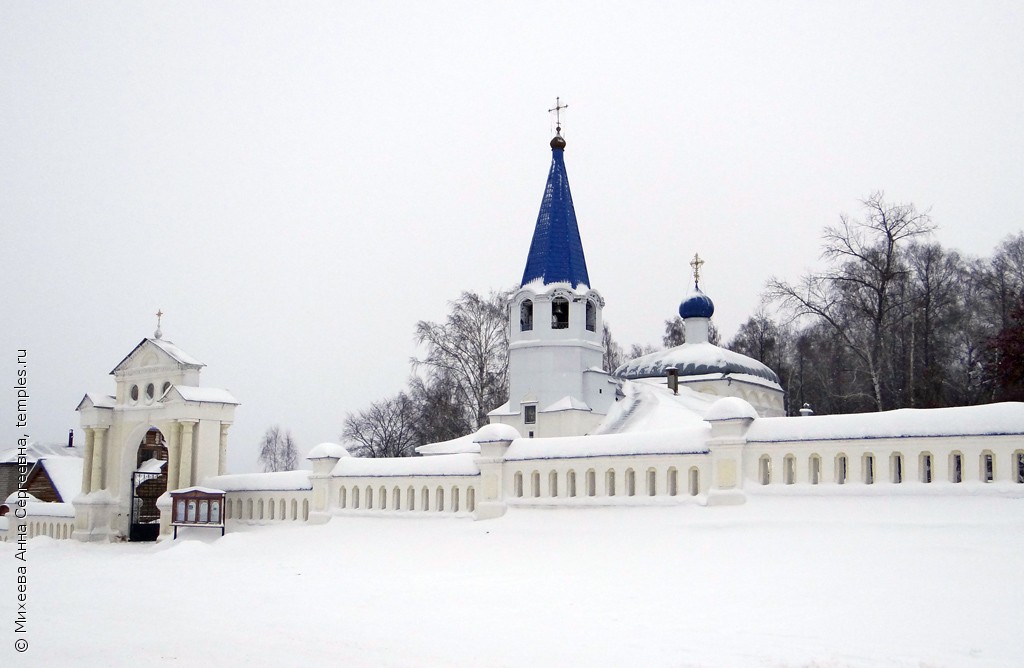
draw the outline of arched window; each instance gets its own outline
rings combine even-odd
[[[514,475],[514,494],[517,498],[521,498],[523,495],[523,476],[522,472],[518,471]]]
[[[648,496],[655,496],[657,492],[656,487],[656,470],[653,468],[649,468],[647,472],[647,492]]]
[[[667,473],[667,484],[668,494],[671,496],[678,496],[678,470],[674,467],[670,467]]]
[[[586,327],[587,331],[596,332],[596,319],[597,311],[595,303],[591,300],[586,300]]]
[[[796,462],[795,457],[791,454],[784,456],[784,484],[795,484]]]
[[[540,497],[541,490],[540,489],[540,475],[538,471],[533,471],[531,475],[531,493],[534,498]]]
[[[263,499],[259,499],[257,504],[258,510],[258,519],[263,520],[265,513],[265,504]]]
[[[993,482],[995,477],[995,467],[994,456],[992,452],[987,450],[982,452],[980,458],[980,464],[981,482]]]
[[[816,454],[812,454],[809,460],[809,480],[812,485],[816,485],[820,483],[821,473],[821,460],[820,456]]]
[[[232,519],[233,517],[233,505],[229,500],[227,503],[225,520],[226,519]]]
[[[610,469],[606,471],[606,479],[605,483],[606,491],[606,496],[615,496],[616,490],[616,484],[615,473],[614,469]]]
[[[1024,451],[1017,451],[1014,453],[1015,465],[1015,470],[1016,474],[1015,479],[1018,484],[1024,484]]]
[[[549,497],[554,498],[558,498],[558,475],[556,470],[549,471]]]
[[[848,476],[848,463],[847,456],[841,453],[836,456],[835,462],[836,472],[836,480],[837,484],[845,484]]]
[[[286,519],[286,503],[284,499],[281,499],[279,505],[279,516],[282,520]]]
[[[691,496],[696,496],[700,493],[699,471],[696,466],[689,469],[689,492]]]
[[[421,493],[421,501],[422,511],[429,511],[429,490],[427,487],[423,487]]]
[[[269,519],[274,521],[276,513],[276,503],[272,498],[269,502]]]
[[[958,483],[962,482],[962,454],[959,452],[954,452],[950,454],[949,462],[949,480],[953,483]]]
[[[899,484],[903,482],[903,457],[901,453],[893,453],[890,457],[890,466],[891,482],[895,484]]]
[[[341,485],[338,492],[338,507],[341,509],[345,509],[347,505],[347,491],[345,487]]]
[[[360,509],[360,488],[357,486],[353,488],[353,509]]]
[[[576,497],[577,492],[576,489],[576,475],[574,470],[569,470],[566,475],[566,481],[567,495],[570,497]]]
[[[933,479],[933,457],[931,453],[924,452],[919,455],[919,461],[920,481],[923,483],[931,483]]]
[[[365,489],[364,497],[365,499],[365,506],[367,510],[373,509],[373,489],[368,485]]]
[[[298,520],[298,504],[296,499],[291,499],[291,520]]]
[[[253,499],[247,499],[247,518],[251,520],[254,519],[254,514]]]
[[[626,496],[635,496],[635,473],[633,469],[629,468],[625,473]]]
[[[303,521],[308,521],[309,511],[309,500],[304,498],[303,503]]]
[[[767,485],[771,483],[771,458],[766,454],[759,457],[759,480],[762,485]]]
[[[569,301],[564,297],[555,297],[551,303],[552,312],[551,325],[551,329],[566,329],[569,325]]]
[[[863,464],[864,484],[873,484],[875,476],[874,463],[874,457],[872,453],[865,453],[863,457]]]
[[[467,491],[467,512],[475,512],[475,487],[469,487]]]
[[[414,488],[410,486],[407,490],[407,510],[411,511],[415,511],[415,492]]]
[[[387,491],[385,487],[381,486],[378,493],[378,504],[380,510],[386,510],[387,506]]]
[[[596,495],[596,475],[594,470],[592,468],[586,472],[586,478],[585,483],[587,496],[592,497]]]
[[[533,303],[531,300],[527,299],[520,304],[520,331],[532,331],[533,327]]]
[[[397,511],[401,509],[401,491],[398,487],[394,487],[392,495],[392,509]]]
[[[459,512],[460,495],[458,486],[453,486],[451,490],[451,511],[455,513]]]
[[[441,513],[444,509],[444,491],[442,487],[438,487],[436,491],[436,510]]]

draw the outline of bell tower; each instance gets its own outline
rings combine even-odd
[[[510,344],[509,349],[509,402],[489,413],[490,421],[514,425],[523,436],[537,437],[579,435],[591,432],[603,418],[615,399],[618,381],[603,370],[603,297],[591,287],[564,161],[565,142],[559,121],[555,137],[550,142],[552,160],[520,287],[509,301]],[[552,112],[564,109],[559,100]]]

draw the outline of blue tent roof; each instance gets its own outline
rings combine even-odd
[[[590,283],[564,162],[564,141],[552,141],[552,162],[521,285],[525,285],[539,278],[546,284],[561,282],[568,282],[575,288],[581,283],[590,288]]]

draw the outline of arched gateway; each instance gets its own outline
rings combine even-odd
[[[143,339],[112,371],[117,388],[114,395],[86,394],[77,408],[86,437],[81,495],[75,499],[75,538],[84,541],[127,540],[154,540],[161,534],[170,532],[169,517],[161,519],[157,501],[167,491],[195,486],[205,478],[225,473],[228,430],[237,402],[227,390],[199,386],[199,375],[203,364],[160,336],[159,328],[153,338]]]

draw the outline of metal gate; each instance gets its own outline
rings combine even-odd
[[[131,520],[129,541],[155,541],[159,534],[159,528],[160,513],[155,501],[167,490],[167,479],[165,474],[160,472],[149,472],[135,471],[132,478],[132,499]]]

